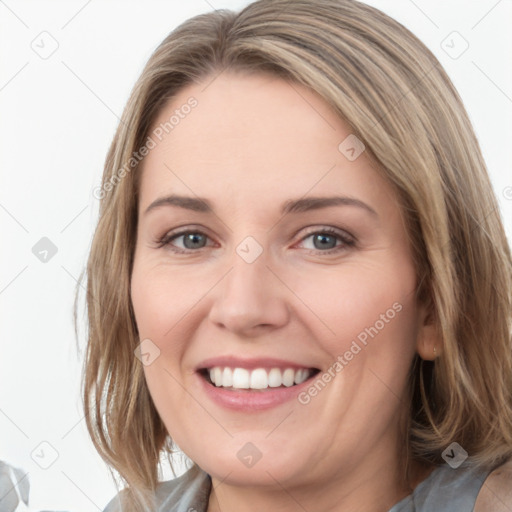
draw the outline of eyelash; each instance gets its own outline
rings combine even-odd
[[[317,235],[319,234],[333,236],[339,239],[342,243],[342,245],[326,250],[306,249],[311,252],[325,254],[331,254],[339,252],[355,246],[356,242],[354,238],[339,231],[332,228],[325,228],[318,230],[312,231],[305,235],[300,241],[301,243],[313,235]],[[158,249],[168,246],[172,252],[183,254],[191,254],[207,247],[196,249],[183,249],[174,247],[171,242],[178,238],[187,234],[198,234],[209,238],[207,234],[200,230],[188,229],[173,233],[167,233],[156,241]]]

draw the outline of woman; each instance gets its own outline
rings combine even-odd
[[[477,140],[458,95],[436,58],[405,28],[377,10],[352,0],[261,1],[236,14],[222,10],[191,19],[173,31],[152,55],[134,89],[107,157],[102,186],[100,215],[88,264],[89,340],[85,372],[84,398],[88,428],[99,452],[129,485],[106,510],[291,510],[440,511],[498,510],[511,507],[509,459],[512,453],[511,256]],[[177,480],[158,485],[159,456],[177,446],[193,461],[193,468]]]

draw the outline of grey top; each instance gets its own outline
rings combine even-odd
[[[448,465],[444,465],[437,468],[414,489],[413,493],[394,505],[388,512],[472,512],[479,492],[488,473],[463,464],[455,470]],[[156,492],[156,512],[206,512],[211,486],[211,479],[209,475],[194,465],[190,470],[178,478],[160,483]],[[122,512],[117,495],[107,506],[104,512]]]
[[[16,510],[23,510],[22,507],[28,504],[29,489],[30,489],[27,473],[0,460],[0,512],[13,512]]]

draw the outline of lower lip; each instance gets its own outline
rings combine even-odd
[[[207,396],[216,403],[226,408],[246,412],[250,412],[259,411],[276,407],[293,399],[297,399],[299,393],[310,384],[310,380],[315,377],[312,376],[301,384],[288,387],[268,388],[265,390],[254,390],[244,389],[235,391],[216,386],[208,382],[204,377],[196,373]]]

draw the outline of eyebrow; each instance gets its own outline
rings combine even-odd
[[[312,197],[286,201],[282,206],[280,214],[285,215],[291,213],[300,213],[318,209],[336,206],[354,206],[365,210],[378,218],[377,212],[367,204],[358,199],[346,196],[330,196],[328,197]],[[210,202],[205,198],[174,195],[162,197],[151,203],[145,211],[144,215],[157,208],[164,206],[174,206],[193,211],[204,213],[214,213],[214,210]]]

